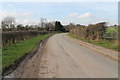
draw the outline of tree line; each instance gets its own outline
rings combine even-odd
[[[65,31],[64,27],[61,23],[60,21],[47,21],[47,19],[43,18],[41,18],[40,22],[38,24],[32,25],[27,25],[29,24],[25,25],[21,24],[16,24],[16,20],[15,17],[9,16],[5,17],[1,22],[1,26],[3,31],[21,31],[26,30],[24,31],[31,30],[46,31]]]

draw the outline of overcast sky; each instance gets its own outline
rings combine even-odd
[[[1,5],[0,9],[3,9],[0,11],[0,15],[2,15],[2,17],[0,17],[0,19],[6,16],[12,16],[16,18],[16,23],[27,24],[37,24],[40,20],[41,17],[48,19],[49,21],[58,20],[62,22],[62,24],[69,24],[71,22],[77,24],[84,24],[86,25],[99,22],[105,21],[109,23],[110,25],[112,24],[116,24],[118,23],[117,19],[118,15],[118,2],[2,2]]]

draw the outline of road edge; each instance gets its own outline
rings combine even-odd
[[[96,48],[96,47],[89,46],[79,42],[77,42],[77,41],[73,40],[74,38],[73,38],[67,35],[65,35],[65,37],[75,43],[78,44],[84,47],[88,48],[96,52],[100,53],[101,55],[105,56],[115,61],[117,61],[120,62],[120,60],[118,59],[118,56],[112,55],[111,54],[104,52]],[[91,43],[88,43],[88,44],[91,44]],[[93,43],[92,45],[94,45]],[[96,44],[95,46],[97,46]],[[78,39],[77,39],[78,40]],[[84,41],[83,42],[84,42]],[[86,42],[87,43],[87,42]]]

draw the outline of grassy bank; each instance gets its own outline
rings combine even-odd
[[[118,46],[115,45],[115,41],[109,41],[105,40],[101,41],[94,41],[86,39],[80,38],[76,36],[69,33],[68,36],[72,37],[73,38],[77,39],[90,43],[100,46],[110,49],[115,50],[113,51],[118,51]]]
[[[49,34],[36,36],[36,37],[28,39],[28,40],[21,41],[17,43],[7,47],[3,48],[2,52],[2,56],[3,62],[2,64],[3,68],[8,66],[13,63],[14,63],[14,61],[18,59],[24,55],[26,54],[24,53],[27,53],[37,48],[38,47],[38,43],[42,40],[43,40],[48,37],[56,33],[51,33]]]

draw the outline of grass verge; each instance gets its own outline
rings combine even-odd
[[[101,41],[94,41],[86,39],[80,38],[74,35],[69,33],[68,36],[72,37],[73,38],[77,39],[90,43],[100,46],[110,49],[116,51],[118,51],[118,46],[114,45],[115,43],[115,41],[109,41],[105,40]]]
[[[43,40],[48,37],[57,33],[51,33],[49,34],[36,36],[36,37],[28,39],[28,40],[21,41],[17,43],[10,46],[6,47],[2,49],[2,68],[4,68],[10,65],[10,64],[14,64],[14,61],[18,59],[27,53],[28,53],[33,50],[37,48],[40,41]]]

